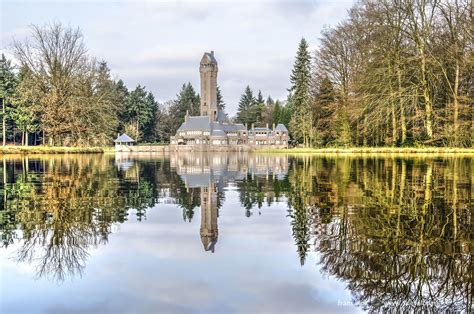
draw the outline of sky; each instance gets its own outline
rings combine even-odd
[[[0,0],[0,50],[11,58],[12,39],[23,40],[28,37],[31,24],[41,25],[57,22],[80,28],[90,57],[107,61],[115,79],[122,79],[130,90],[139,84],[152,91],[158,101],[162,102],[175,98],[183,83],[190,82],[199,93],[199,62],[204,52],[213,50],[219,65],[218,83],[221,89],[228,114],[235,115],[243,89],[249,84],[256,94],[260,89],[264,97],[270,95],[275,99],[285,99],[290,85],[289,79],[298,44],[302,37],[306,38],[312,51],[317,48],[321,30],[325,27],[335,25],[347,16],[347,11],[353,4],[353,0],[286,0],[272,1],[268,0],[174,1],[140,1],[84,0],[80,1],[64,0],[48,1]]]

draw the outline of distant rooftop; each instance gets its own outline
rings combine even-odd
[[[131,137],[124,133],[124,134],[121,135],[117,137],[118,138],[114,140],[114,142],[125,143],[135,142],[135,140],[131,138]]]
[[[190,131],[196,130],[201,131],[210,130],[210,124],[209,117],[207,116],[188,116],[187,121],[186,121],[179,127],[178,131],[183,131],[192,130]]]
[[[209,52],[211,53],[207,52],[205,52],[203,58],[206,57],[210,60],[208,61],[212,61],[210,62],[213,63],[217,64],[217,61],[214,56],[214,51]]]
[[[288,132],[288,130],[285,125],[280,123],[280,124],[277,125],[275,129],[277,130],[284,131]]]

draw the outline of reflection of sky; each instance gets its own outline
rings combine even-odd
[[[219,223],[219,240],[214,254],[203,250],[199,234],[200,221],[197,207],[195,217],[191,223],[183,222],[181,210],[174,205],[160,204],[147,211],[147,221],[137,222],[132,218],[118,227],[115,233],[110,236],[108,244],[90,250],[83,278],[68,278],[62,283],[53,282],[45,278],[34,280],[34,268],[25,264],[17,264],[13,259],[17,245],[0,251],[1,277],[1,313],[23,312],[61,313],[90,312],[110,313],[125,312],[164,312],[168,313],[195,312],[257,312],[280,313],[355,312],[355,308],[338,306],[338,302],[350,302],[351,296],[343,283],[321,274],[317,261],[317,254],[310,252],[304,267],[300,266],[290,227],[286,204],[274,204],[270,207],[264,207],[249,218],[245,217],[244,210],[240,205],[237,190],[226,190],[226,202],[220,210]]]

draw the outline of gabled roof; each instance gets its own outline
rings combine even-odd
[[[208,116],[188,116],[187,121],[183,122],[183,123],[178,129],[178,131],[198,130],[201,131],[210,131],[211,127],[210,123],[209,118]]]
[[[206,58],[212,63],[218,64],[217,63],[217,61],[214,56],[213,52],[209,53],[210,52],[205,52],[202,59]]]
[[[223,130],[219,129],[214,129],[211,134],[212,137],[220,137],[224,138],[226,137],[226,133]]]
[[[244,125],[240,123],[234,124],[228,124],[224,123],[225,124],[222,124],[223,129],[227,132],[234,131],[234,132],[241,131],[245,131],[247,130]]]
[[[228,122],[229,120],[227,116],[222,110],[218,110],[217,117],[217,121],[221,123]]]
[[[280,131],[284,131],[288,132],[288,130],[284,124],[278,124],[275,129]]]
[[[214,137],[226,137],[226,133],[224,131],[223,124],[221,124],[217,122],[213,122],[212,125],[212,131],[211,136]]]
[[[114,142],[118,142],[125,143],[135,142],[135,140],[131,138],[131,137],[124,133],[124,134],[121,135],[117,137],[118,138],[114,140]]]

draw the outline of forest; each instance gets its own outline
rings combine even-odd
[[[362,0],[355,3],[344,20],[337,25],[325,27],[320,34],[313,34],[318,40],[317,47],[311,48],[304,37],[300,41],[291,73],[287,99],[275,100],[270,96],[264,97],[259,89],[257,94],[248,86],[243,90],[236,115],[229,120],[259,126],[275,123],[282,123],[288,126],[293,144],[306,147],[440,146],[447,147],[472,147],[474,138],[473,73],[474,68],[471,5],[469,0]],[[110,145],[117,134],[124,132],[143,143],[167,143],[183,121],[187,110],[193,115],[199,112],[199,95],[190,83],[184,83],[175,98],[160,104],[146,87],[139,85],[130,90],[121,79],[114,78],[106,61],[99,61],[88,54],[81,31],[56,23],[43,26],[32,25],[27,41],[13,41],[14,62],[3,55],[0,61],[0,87],[2,130],[2,144],[70,146],[95,146]],[[218,108],[225,110],[223,94],[218,87]]]
[[[473,49],[471,0],[386,0],[376,1],[358,1],[348,13],[348,17],[338,25],[324,29],[321,33],[319,47],[311,54],[304,39],[300,43],[291,79],[293,83],[290,105],[294,106],[290,130],[295,138],[306,145],[327,146],[415,146],[422,145],[472,147],[474,127],[473,88]]]

